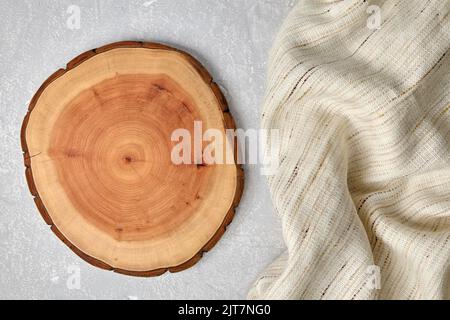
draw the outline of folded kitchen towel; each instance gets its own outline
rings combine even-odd
[[[300,0],[283,25],[271,53],[267,89],[262,119],[263,129],[279,129],[280,136],[279,147],[280,158],[278,170],[268,180],[275,208],[281,220],[287,250],[263,272],[250,291],[249,299],[450,299],[450,0],[382,0],[374,1],[352,0]],[[273,141],[267,140],[267,148],[274,148]]]

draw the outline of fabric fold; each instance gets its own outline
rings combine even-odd
[[[277,172],[267,178],[273,202],[281,221],[287,250],[264,271],[250,290],[250,299],[450,299],[450,5],[450,1],[390,0],[380,1],[346,0],[342,1],[300,0],[284,23],[271,52],[267,89],[262,118],[262,129],[278,129],[280,133],[280,162]],[[271,141],[267,139],[266,146],[272,149]]]

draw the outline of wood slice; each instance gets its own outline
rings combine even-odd
[[[237,164],[174,164],[171,160],[171,150],[176,143],[170,139],[174,129],[185,128],[194,135],[194,121],[202,121],[203,131],[214,128],[225,134],[225,130],[235,128],[224,97],[205,68],[189,54],[161,44],[126,41],[109,45],[83,53],[68,63],[66,69],[60,69],[47,79],[32,99],[23,123],[21,136],[28,184],[36,204],[44,219],[54,233],[78,255],[95,266],[125,274],[139,276],[159,275],[166,271],[177,272],[193,265],[217,242],[232,219],[243,189],[243,171]]]

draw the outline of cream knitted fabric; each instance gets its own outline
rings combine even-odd
[[[279,128],[281,138],[279,171],[268,179],[274,204],[281,219],[287,251],[269,266],[250,291],[249,298],[298,299],[450,299],[450,0],[402,0],[372,1],[300,0],[285,22],[272,50],[267,92],[263,113],[262,128]],[[379,29],[369,28],[367,22],[373,23],[375,9],[380,8],[382,21]],[[375,289],[376,268],[373,264],[381,269],[381,289]]]

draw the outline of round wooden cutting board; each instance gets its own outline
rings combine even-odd
[[[221,236],[232,219],[243,189],[243,171],[236,161],[224,163],[210,163],[198,162],[175,164],[171,156],[175,146],[179,143],[171,136],[178,128],[190,133],[193,141],[196,130],[195,123],[201,123],[202,130],[215,129],[225,136],[226,129],[236,129],[222,93],[205,68],[189,54],[161,44],[137,42],[119,42],[86,52],[69,62],[66,68],[58,70],[45,81],[33,98],[23,123],[21,135],[28,185],[35,202],[44,219],[54,233],[77,254],[86,261],[101,268],[135,276],[150,276],[159,275],[167,271],[176,272],[188,268],[197,262],[205,251],[210,250]],[[231,150],[232,158],[236,159],[236,145],[223,143],[226,152]],[[206,147],[203,140],[199,148]],[[195,151],[187,157],[195,157]]]

